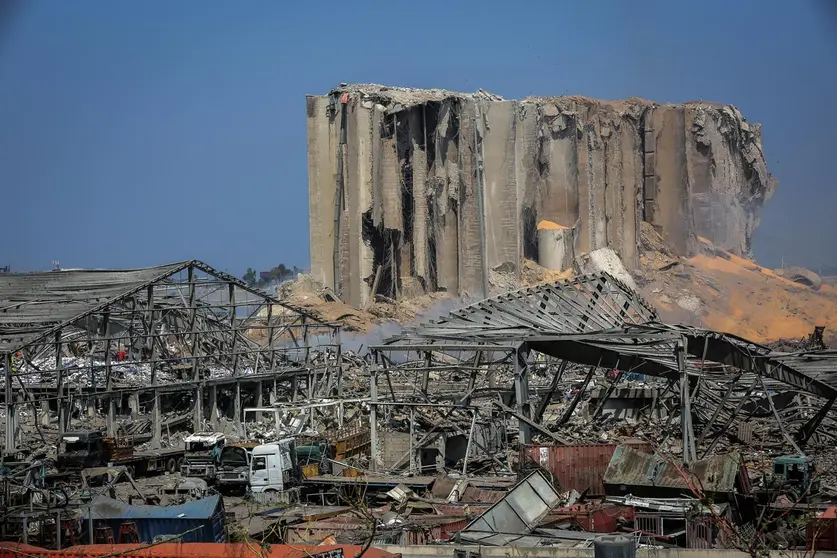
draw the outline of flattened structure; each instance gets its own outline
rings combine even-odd
[[[692,490],[699,490],[708,495],[728,495],[734,493],[738,486],[741,470],[741,457],[736,453],[712,456],[706,459],[696,461],[689,466],[689,473],[684,473],[660,456],[646,453],[628,446],[618,446],[602,479],[607,495],[623,495],[665,497],[696,496]]]
[[[99,402],[108,409],[108,432],[114,434],[116,415],[132,405],[134,414],[140,407],[140,395],[154,408],[151,418],[154,444],[159,443],[162,411],[161,393],[193,392],[193,423],[199,427],[205,418],[204,391],[227,385],[235,389],[235,413],[241,414],[241,380],[246,378],[253,391],[263,391],[263,379],[276,390],[278,379],[293,386],[296,375],[311,383],[309,334],[339,341],[339,326],[323,323],[310,314],[250,286],[236,278],[195,260],[144,269],[126,270],[80,270],[19,274],[0,274],[0,365],[4,390],[0,391],[6,418],[6,449],[14,448],[20,435],[18,410],[27,405],[55,406],[59,416],[59,433],[72,422],[72,400],[83,400],[92,414]],[[214,392],[208,393],[210,408],[218,403]],[[327,375],[326,392],[334,387],[331,375]]]
[[[145,287],[158,282],[162,282],[180,272],[192,267],[237,286],[299,315],[318,321],[302,309],[293,307],[266,294],[252,289],[240,280],[216,270],[204,263],[195,260],[160,266],[129,270],[74,270],[26,273],[0,273],[0,354],[19,350],[36,341],[64,325],[69,325],[81,320],[90,313],[135,294]]]
[[[531,350],[568,362],[590,366],[592,370],[613,370],[667,378],[670,387],[679,385],[684,444],[684,459],[694,461],[704,440],[712,439],[704,454],[709,454],[721,436],[728,436],[757,413],[760,418],[773,417],[776,428],[768,434],[764,420],[757,423],[762,439],[790,445],[797,454],[816,432],[820,444],[834,436],[836,420],[830,413],[837,399],[837,351],[778,353],[769,348],[732,335],[697,328],[659,323],[656,313],[637,294],[607,274],[596,274],[552,285],[540,285],[485,300],[452,313],[442,319],[419,326],[375,349],[384,352],[460,351],[517,353],[514,359],[517,408],[513,415],[557,442],[561,439],[536,423],[549,402],[561,372],[557,373],[552,387],[533,414],[528,413],[527,359]],[[809,410],[801,407],[794,391],[821,398]],[[580,399],[578,395],[565,415],[565,421]],[[694,427],[698,425],[699,437],[695,436]]]
[[[476,342],[506,342],[546,334],[572,334],[609,329],[627,324],[642,324],[658,320],[656,312],[640,295],[607,273],[584,275],[576,279],[524,288],[487,299],[454,311],[444,318],[427,323],[408,331],[407,335],[391,341],[406,341],[413,339],[427,338]]]
[[[80,270],[11,274],[0,274],[0,353],[18,350],[42,336],[61,323],[72,321],[101,305],[140,288],[150,282],[161,280],[182,268],[183,264],[173,264],[162,266],[131,270]]]

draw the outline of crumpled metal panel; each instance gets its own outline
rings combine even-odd
[[[495,332],[501,338],[506,338],[513,332],[520,336],[546,334],[569,334],[608,329],[628,324],[642,324],[658,320],[657,312],[634,291],[605,272],[587,275],[571,280],[529,287],[490,298],[454,311],[441,319],[423,324],[411,332],[417,335],[428,337],[467,338],[473,334],[483,338]]]
[[[560,496],[540,471],[535,471],[509,491],[506,496],[473,521],[459,535],[464,540],[480,540],[484,538],[486,533],[495,533],[525,535],[531,533],[538,525],[541,519],[560,503]]]
[[[614,453],[603,479],[606,492],[616,494],[624,489],[637,495],[636,487],[645,487],[652,492],[675,488],[686,493],[692,493],[683,472],[661,457],[640,451],[628,446],[619,446]],[[692,482],[705,493],[733,493],[736,489],[736,482],[741,466],[740,456],[736,453],[718,455],[702,460],[696,461],[689,466],[689,474],[698,480]]]
[[[11,274],[0,274],[0,353],[19,349],[59,324],[81,315],[109,301],[157,279],[164,277],[185,267],[187,262],[170,265],[132,270],[80,270]]]
[[[551,445],[544,445],[522,446],[521,451],[522,458],[527,458],[552,473],[555,477],[560,490],[564,491],[575,490],[581,493],[589,490],[588,495],[595,495],[600,496],[605,494],[602,479],[618,446],[617,444],[574,444],[565,446]],[[625,442],[625,445],[630,445],[638,450],[649,453],[653,452],[652,446],[646,442],[637,440]]]

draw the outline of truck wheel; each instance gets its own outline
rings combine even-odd
[[[182,464],[183,462],[183,458],[181,457],[176,459],[176,471],[179,472],[181,471]]]
[[[136,477],[136,471],[134,466],[129,464],[126,468],[128,475],[133,479],[137,478]]]
[[[166,470],[170,473],[175,473],[177,469],[177,461],[174,457],[167,459],[166,466]]]

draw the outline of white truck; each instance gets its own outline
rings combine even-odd
[[[195,477],[214,482],[220,455],[226,443],[225,434],[217,432],[201,432],[192,434],[184,439],[185,447],[185,453],[181,467],[181,474],[186,477]]]
[[[301,472],[297,461],[295,443],[294,438],[287,438],[274,443],[259,445],[253,449],[250,464],[250,489],[252,493],[275,492],[282,492],[289,488],[301,484]]]

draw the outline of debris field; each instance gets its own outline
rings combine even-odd
[[[506,101],[483,91],[473,95],[369,86],[341,86],[327,96],[308,98],[312,271],[267,293],[197,260],[134,270],[79,270],[0,275],[0,354],[3,443],[0,538],[4,547],[39,556],[82,545],[124,554],[128,545],[177,545],[183,553],[221,542],[232,555],[246,548],[301,549],[305,555],[410,554],[417,545],[435,545],[441,557],[499,547],[587,548],[618,539],[632,548],[734,549],[751,554],[790,548],[830,550],[837,527],[837,351],[831,349],[832,324],[837,322],[837,292],[829,280],[802,268],[767,270],[747,257],[759,209],[776,187],[761,156],[760,130],[733,107],[708,103],[663,106],[640,100],[601,102],[579,97]],[[672,198],[669,186],[687,175],[688,190]],[[727,173],[723,181],[704,167],[708,156]]]

